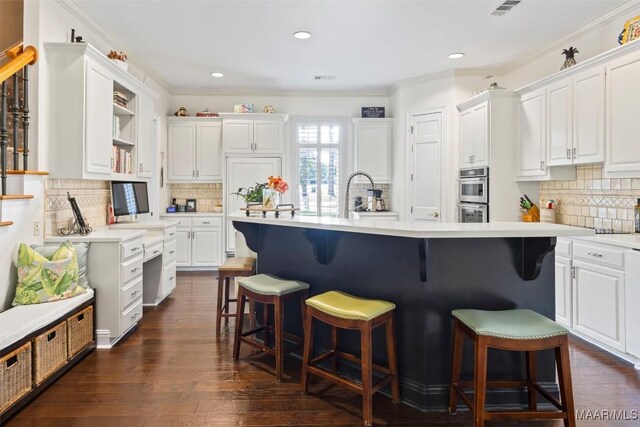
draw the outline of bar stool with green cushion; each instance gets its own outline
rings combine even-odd
[[[237,281],[239,285],[236,326],[233,353],[233,358],[238,361],[241,342],[275,355],[276,361],[276,381],[282,381],[283,374],[284,340],[285,336],[298,345],[286,351],[288,353],[299,347],[302,342],[300,337],[284,332],[283,328],[284,316],[284,303],[292,299],[299,299],[303,320],[304,318],[304,301],[308,296],[309,285],[303,282],[283,279],[275,276],[264,274],[260,274],[241,278]],[[251,302],[257,302],[265,304],[263,312],[263,324],[259,327],[243,332],[243,324],[242,320],[247,299]],[[268,324],[268,308],[270,304],[274,307],[275,328]],[[247,337],[264,331],[264,342],[261,343]],[[274,331],[275,341],[274,350],[269,345],[269,333]]]
[[[392,399],[395,404],[399,401],[399,385],[397,373],[396,347],[393,320],[395,304],[386,301],[360,298],[340,291],[331,291],[306,299],[307,308],[304,327],[305,340],[303,357],[302,378],[303,392],[308,393],[308,378],[311,373],[360,393],[363,397],[363,420],[365,425],[372,425],[372,395],[387,383],[391,383]],[[331,326],[331,350],[323,354],[313,358],[313,318],[315,318]],[[338,328],[359,330],[361,334],[361,358],[338,350]],[[388,368],[372,363],[372,330],[382,324],[385,328]],[[338,357],[361,364],[362,384],[357,383],[338,375],[336,361]],[[332,371],[321,368],[316,364],[332,356]],[[377,383],[373,385],[373,368],[386,376]]]
[[[235,257],[226,259],[222,266],[218,267],[218,285],[216,307],[216,336],[219,336],[221,331],[221,322],[224,316],[226,325],[230,317],[236,317],[236,313],[230,313],[230,303],[238,301],[230,296],[230,279],[236,277],[242,277],[251,276],[255,274],[256,259],[252,257]]]
[[[473,413],[475,427],[484,426],[485,420],[502,419],[563,419],[565,426],[572,427],[576,425],[569,358],[567,330],[553,321],[528,309],[519,309],[500,311],[489,311],[462,309],[452,311],[454,319],[452,378],[450,393],[449,412],[453,414],[457,409],[457,398],[460,397]],[[526,352],[527,379],[520,381],[487,381],[487,355],[489,347],[505,350]],[[528,387],[528,410],[485,411],[485,401],[486,387]],[[536,350],[555,349],[556,360],[561,401],[559,401],[536,382]],[[460,381],[464,338],[465,334],[473,340],[475,348],[475,366],[473,382]],[[559,411],[537,411],[537,392],[543,396],[559,409]],[[473,388],[474,393],[473,403],[464,392],[464,388]]]

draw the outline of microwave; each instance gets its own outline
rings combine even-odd
[[[489,201],[489,185],[488,168],[473,168],[460,170],[459,181],[459,202],[474,203],[482,203],[487,204]]]

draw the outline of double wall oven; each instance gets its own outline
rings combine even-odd
[[[489,167],[480,167],[478,168],[469,168],[460,170],[459,179],[459,197],[458,210],[459,222],[464,223],[484,223],[489,222]]]

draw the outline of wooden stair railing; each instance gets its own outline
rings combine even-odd
[[[16,44],[5,51],[5,56],[11,60],[0,67],[0,81],[1,85],[0,94],[0,159],[1,181],[1,196],[7,195],[6,183],[7,181],[9,136],[7,118],[7,112],[11,113],[13,160],[13,170],[19,170],[19,157],[21,151],[23,156],[23,170],[28,170],[29,114],[29,67],[38,61],[38,50],[32,46],[23,48],[22,44]],[[7,104],[9,98],[7,81],[12,79],[12,97]],[[19,147],[19,132],[22,128],[22,147]]]

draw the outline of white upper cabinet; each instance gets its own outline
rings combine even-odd
[[[223,119],[222,130],[224,154],[266,154],[271,155],[284,153],[284,128],[288,116],[280,114],[222,114]]]
[[[605,171],[610,176],[637,177],[640,172],[640,145],[639,141],[640,129],[640,119],[638,115],[640,108],[640,59],[640,51],[636,51],[628,55],[614,60],[608,63],[606,69],[606,143],[607,151]]]
[[[369,174],[375,183],[390,183],[392,179],[392,130],[393,118],[353,118],[354,130],[354,171],[363,171]]]
[[[460,112],[460,168],[489,166],[489,101],[485,101],[466,110]]]
[[[569,165],[572,163],[573,136],[572,101],[572,85],[571,80],[564,80],[547,87],[547,130],[548,152],[548,166]]]
[[[604,88],[605,74],[604,67],[599,67],[588,70],[573,77],[573,139],[572,156],[574,164],[595,163],[605,162],[605,152],[604,123],[605,119],[604,108],[605,101]]]
[[[117,180],[149,179],[153,174],[152,126],[155,93],[131,75],[116,65],[103,54],[87,43],[55,43],[44,43],[48,66],[46,72],[47,109],[46,132],[49,144],[47,168],[52,178]]]
[[[522,96],[519,102],[517,156],[518,176],[539,176],[547,174],[546,161],[546,123],[545,90],[538,90],[526,94]]]
[[[219,119],[195,119],[168,117],[168,182],[220,182],[222,178],[222,145],[221,124]]]

